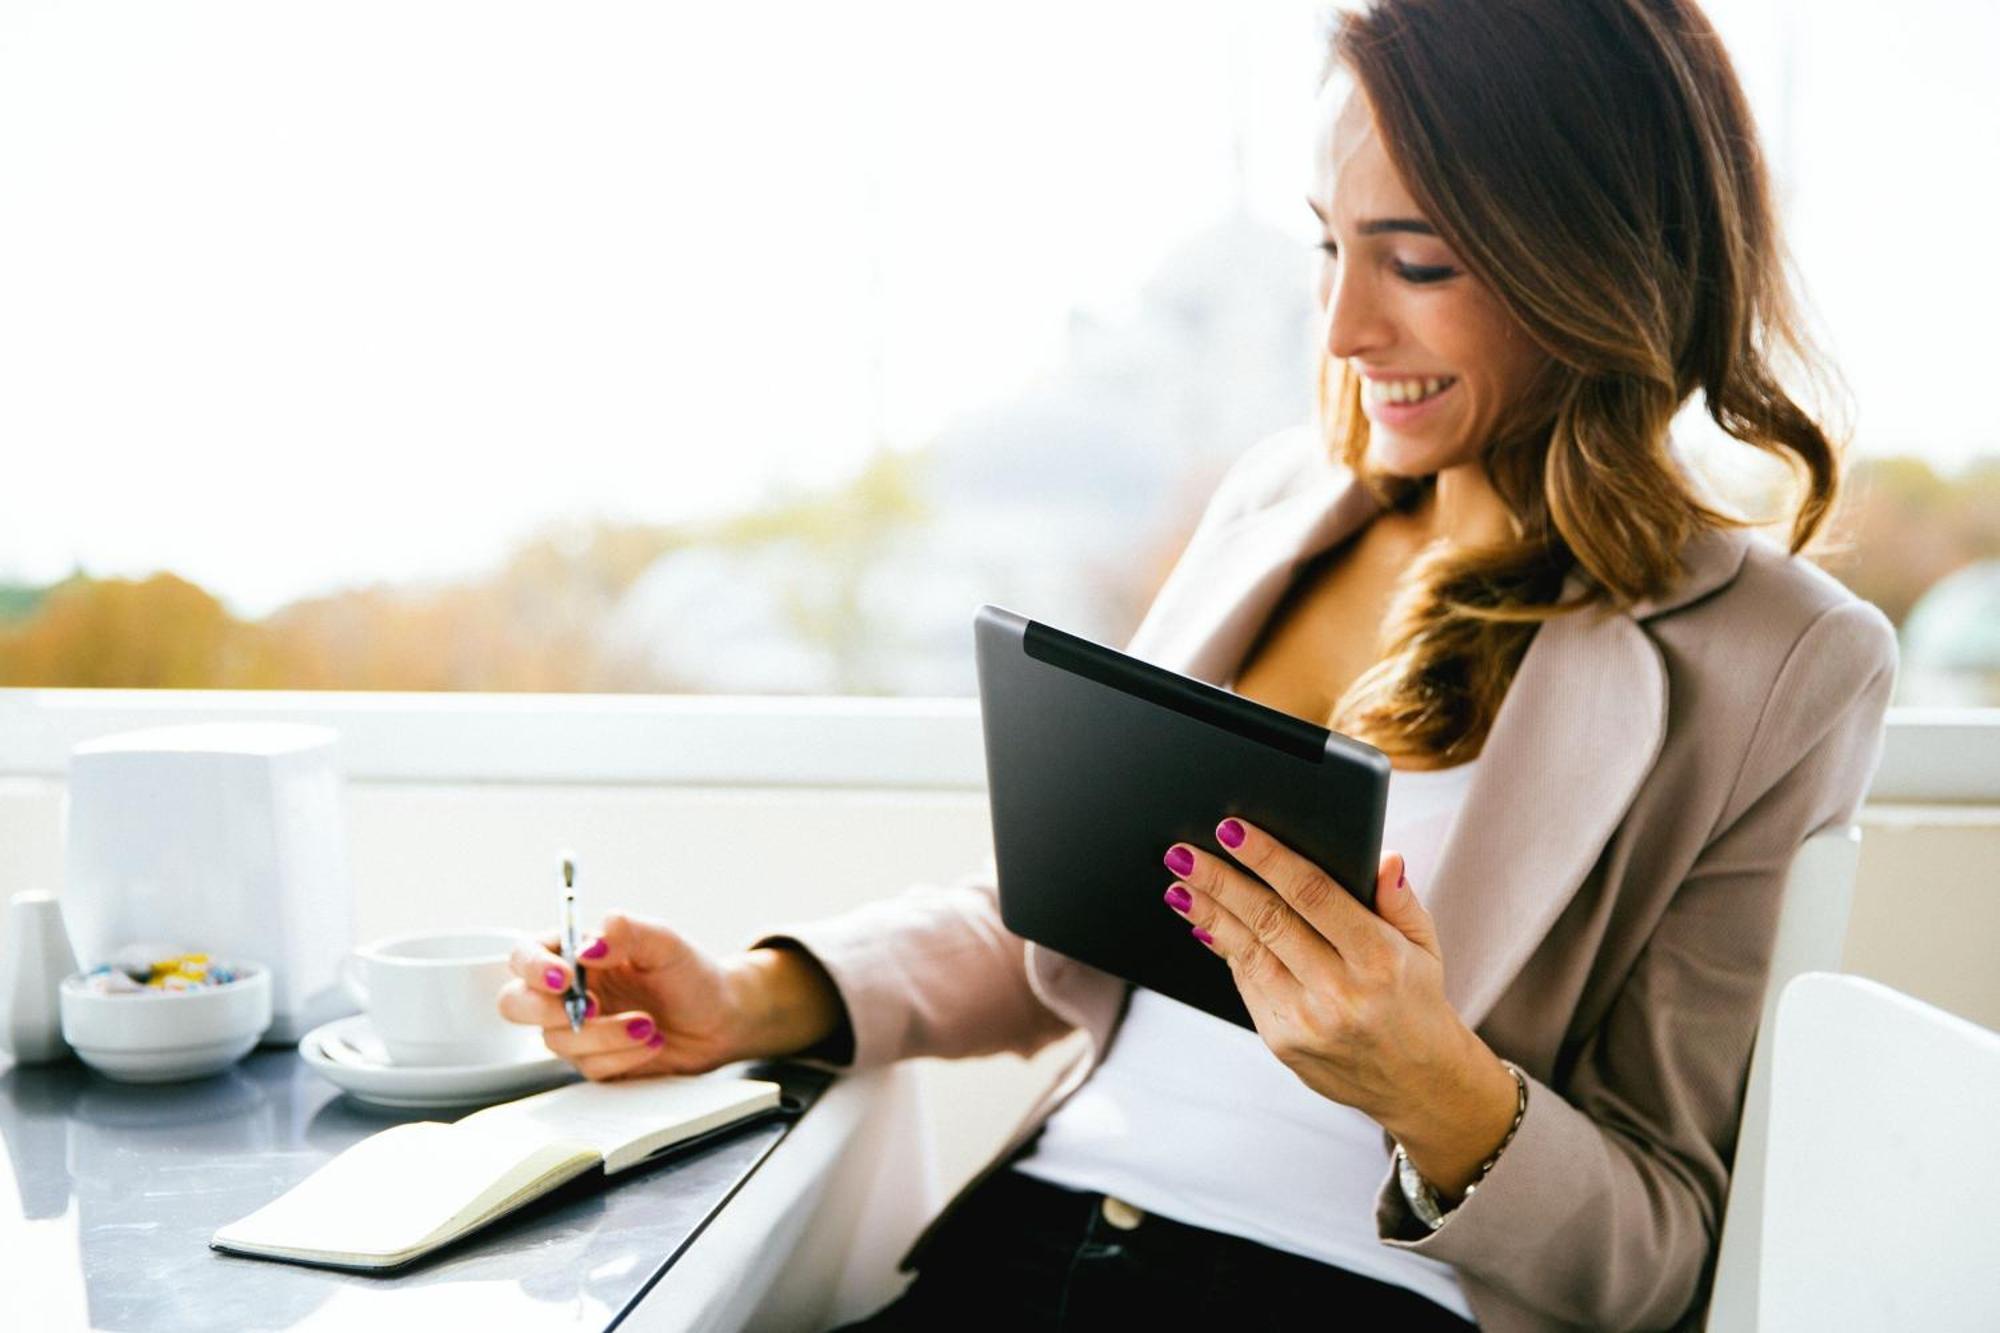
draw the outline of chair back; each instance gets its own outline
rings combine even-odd
[[[1759,1313],[1762,1332],[1910,1329],[1938,1333],[2000,1330],[2000,1230],[1988,1214],[1990,1188],[2000,1174],[2000,1034],[1859,976],[1810,973],[1789,983],[1778,1008],[1764,1195]]]
[[[1848,824],[1813,835],[1800,846],[1788,872],[1740,1126],[1706,1323],[1707,1333],[1746,1333],[1757,1328],[1759,1251],[1770,1098],[1772,1033],[1781,992],[1792,979],[1806,972],[1834,972],[1840,968],[1850,916],[1860,848],[1860,828]]]

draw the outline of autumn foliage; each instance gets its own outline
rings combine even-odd
[[[376,585],[298,601],[261,620],[239,619],[204,588],[168,572],[137,580],[76,575],[46,588],[0,587],[0,687],[67,687],[612,692],[680,689],[685,683],[651,678],[642,667],[603,656],[600,629],[623,594],[662,554],[692,543],[752,543],[780,534],[809,541],[825,558],[861,569],[885,525],[926,521],[924,509],[894,461],[886,459],[835,495],[785,499],[733,520],[699,527],[595,524],[544,532],[523,543],[501,567],[478,579],[429,585]],[[1942,477],[1919,459],[1864,460],[1855,470],[1827,568],[1900,622],[1931,583],[1967,563],[2000,555],[2000,460],[1988,460],[1955,477]],[[1173,550],[1147,548],[1126,571],[1098,571],[1129,581],[1134,621],[1173,558]]]
[[[362,587],[292,602],[262,620],[240,619],[208,591],[169,572],[134,580],[75,575],[44,590],[0,586],[0,686],[350,690],[619,692],[679,689],[683,683],[654,678],[643,666],[602,654],[600,627],[628,588],[663,554],[694,543],[751,544],[779,532],[802,538],[832,561],[869,549],[882,526],[922,519],[902,458],[886,453],[844,486],[826,495],[780,496],[754,512],[702,525],[591,524],[555,527],[524,541],[497,570],[460,582]]]

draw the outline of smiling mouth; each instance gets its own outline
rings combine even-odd
[[[1364,382],[1363,397],[1370,403],[1394,406],[1415,406],[1429,401],[1447,391],[1459,381],[1455,376],[1405,380],[1368,380]]]

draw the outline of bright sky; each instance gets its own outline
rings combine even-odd
[[[0,442],[8,461],[0,518],[0,579],[177,570],[257,615],[294,596],[350,582],[468,571],[549,520],[591,515],[664,520],[744,504],[774,481],[806,486],[850,473],[878,440],[912,448],[953,414],[1004,395],[1057,355],[1072,307],[1116,315],[1175,243],[1238,203],[1297,232],[1310,279],[1305,187],[1320,4],[1039,0],[995,9],[940,3],[526,4],[492,0],[361,0],[336,6],[209,0],[13,0],[0,10]],[[1795,0],[1712,4],[1793,181],[1794,239],[1861,405],[1865,447],[1925,450],[1943,463],[2000,448],[1996,415],[1955,388],[1991,376],[1984,312],[2000,308],[2000,269],[1980,262],[1980,223],[2000,206],[2000,94],[1981,59],[2000,46],[2000,8],[1971,0],[1914,0],[1891,25],[1860,3]]]

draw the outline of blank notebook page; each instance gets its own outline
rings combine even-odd
[[[392,1127],[355,1144],[275,1201],[217,1234],[222,1241],[242,1241],[266,1250],[387,1258],[418,1251],[442,1236],[466,1229],[524,1195],[543,1192],[551,1174],[568,1177],[595,1165],[595,1156],[574,1142],[534,1141],[523,1135],[485,1133],[434,1122],[419,1122]]]
[[[673,1076],[601,1083],[582,1082],[496,1106],[463,1118],[458,1126],[540,1140],[560,1138],[591,1145],[602,1156],[607,1173],[616,1173],[643,1160],[652,1151],[779,1103],[781,1088],[776,1082],[731,1076]]]

